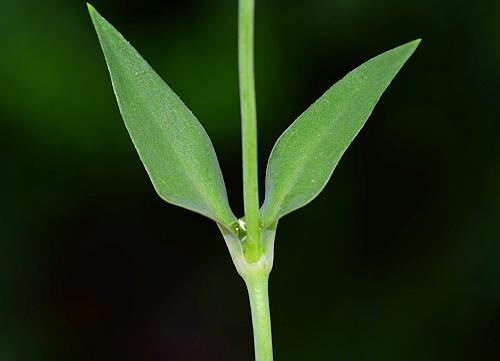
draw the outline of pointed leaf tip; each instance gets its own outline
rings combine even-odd
[[[416,49],[420,44],[422,40],[421,38],[416,38],[418,39],[413,40],[402,45],[393,49],[388,51],[389,52],[395,51],[398,49],[404,49],[410,54],[407,56],[411,56]]]
[[[91,4],[87,2],[86,4],[89,12],[92,16],[93,14],[96,10],[95,9]]]

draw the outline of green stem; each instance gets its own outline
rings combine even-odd
[[[241,264],[241,270],[239,270],[245,281],[249,296],[251,308],[256,361],[273,361],[270,313],[268,294],[268,280],[270,268],[266,261],[266,256],[262,257],[263,249],[260,238],[261,232],[259,225],[258,159],[257,154],[257,123],[254,66],[254,11],[255,5],[254,0],[239,0],[239,28],[238,37],[239,59],[239,75],[242,125],[243,165],[243,184],[245,219],[247,233],[243,244],[245,261]]]
[[[271,326],[268,292],[268,273],[264,272],[259,272],[259,273],[250,277],[245,279],[250,300],[254,338],[255,356],[255,361],[273,361]]]
[[[247,235],[245,245],[245,257],[250,263],[254,263],[259,259],[262,254],[262,246],[260,242],[259,215],[259,204],[257,148],[257,123],[254,66],[254,0],[239,0],[239,30],[238,34],[239,60],[239,74],[242,129],[243,163],[243,186],[245,219]]]

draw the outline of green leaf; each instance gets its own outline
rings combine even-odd
[[[271,153],[266,172],[266,192],[265,201],[261,209],[261,216],[265,226],[312,201],[326,185],[341,157],[368,118],[380,97],[395,76],[419,44],[420,40],[415,40],[384,53],[366,62],[348,74],[331,88],[296,120],[279,138]]]
[[[178,97],[116,29],[99,14],[90,4],[89,11],[105,56],[120,111],[139,156],[145,167],[158,194],[166,201],[204,215],[229,227],[236,218],[229,207],[225,185],[215,152],[208,135],[195,117]]]

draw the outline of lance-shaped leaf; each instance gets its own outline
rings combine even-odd
[[[89,11],[105,56],[120,111],[139,156],[145,167],[158,194],[166,201],[202,214],[229,227],[235,218],[228,204],[226,189],[215,151],[207,134],[199,122],[186,106],[121,34],[89,4]]]
[[[348,74],[331,88],[296,120],[280,137],[272,150],[267,168],[265,201],[261,210],[261,216],[264,224],[270,224],[285,215],[307,204],[322,191],[343,154],[365,123],[383,92],[419,44],[420,40],[415,40],[384,53],[366,62]]]

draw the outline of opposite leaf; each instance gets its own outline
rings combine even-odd
[[[261,216],[265,225],[272,223],[287,214],[305,205],[315,198],[323,189],[344,152],[363,126],[383,92],[419,44],[420,40],[416,40],[386,52],[366,62],[348,74],[331,88],[293,123],[280,137],[272,150],[267,168],[265,201],[261,210]]]
[[[90,14],[98,35],[108,66],[119,108],[133,142],[157,192],[166,201],[202,214],[229,227],[235,218],[228,204],[226,190],[216,155],[210,139],[201,125],[190,111],[132,46],[124,39],[122,35],[93,8],[89,5]]]

